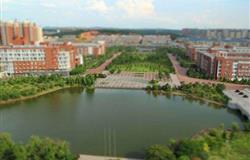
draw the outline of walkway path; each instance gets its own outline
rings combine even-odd
[[[219,84],[217,83],[224,84],[226,88],[226,89],[233,90],[239,89],[240,90],[250,87],[247,85],[243,85],[228,83],[221,82],[213,80],[211,80],[201,79],[188,77],[186,74],[187,70],[185,68],[181,67],[179,63],[173,55],[169,54],[168,55],[175,69],[177,77],[178,77],[180,81],[186,83],[186,84],[189,83],[196,83],[196,82],[200,83],[204,83]]]
[[[99,67],[87,70],[87,74],[95,74],[102,73],[108,65],[110,65],[114,59],[118,57],[121,53],[118,53],[114,54],[111,58],[107,60],[102,64],[99,66]]]

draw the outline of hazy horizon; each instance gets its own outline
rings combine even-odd
[[[33,21],[44,27],[67,27],[90,28],[104,28],[127,29],[167,29],[180,30],[184,28],[211,29],[250,29],[250,0],[242,0],[238,1],[232,0],[207,0],[203,1],[199,0],[130,0],[61,0],[35,0],[2,0],[1,14],[2,20],[6,21],[18,19],[19,21],[28,20]]]

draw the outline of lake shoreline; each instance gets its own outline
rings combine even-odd
[[[174,92],[170,94],[181,96],[185,96],[190,97],[196,99],[202,100],[206,102],[218,105],[222,106],[226,106],[226,104],[223,104],[225,103],[215,101],[200,97],[192,95],[189,95],[185,93],[179,92]]]
[[[10,104],[14,103],[31,99],[41,97],[41,96],[49,94],[63,89],[67,89],[77,87],[81,87],[77,85],[74,86],[56,87],[57,88],[50,89],[46,91],[41,92],[35,95],[25,97],[21,97],[16,99],[12,99],[4,101],[0,101],[0,105],[3,105]],[[227,104],[223,104],[225,103],[215,101],[200,97],[192,95],[187,95],[186,93],[178,92],[179,91],[175,92],[166,93],[168,92],[156,91],[159,93],[165,95],[169,94],[170,95],[183,96],[190,97],[195,99],[200,100],[217,105],[221,106],[225,106]],[[98,89],[126,89],[124,88],[95,88]],[[128,88],[128,90],[132,90],[130,91],[137,90],[146,90],[144,89],[134,89]]]
[[[66,86],[64,87],[55,87],[55,88],[44,91],[41,92],[35,95],[23,97],[18,98],[14,99],[4,100],[6,101],[0,101],[0,105],[5,105],[14,103],[27,100],[40,97],[46,95],[60,90],[65,89],[77,87],[79,86]]]
[[[200,100],[210,103],[221,106],[225,106],[227,105],[221,102],[215,101],[205,98],[192,95],[189,95],[185,93],[179,91],[178,93],[178,91],[172,92],[154,91],[158,94],[167,95],[174,95],[179,96],[188,97],[198,100]],[[155,92],[153,91],[149,91],[153,93]]]

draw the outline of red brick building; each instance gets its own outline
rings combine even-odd
[[[34,23],[26,21],[24,22],[9,21],[11,22],[0,22],[0,45],[25,45],[38,43],[42,41],[43,39],[43,33],[42,28],[38,26]]]
[[[206,51],[212,46],[206,45],[188,45],[187,48],[187,54],[190,59],[195,62],[197,59],[197,52],[202,51]]]
[[[242,79],[250,79],[250,48],[248,47],[217,47],[219,46],[210,48],[206,51],[201,51],[197,52],[197,58],[196,63],[208,76],[212,76],[217,79],[223,78],[231,80],[237,79],[241,80]]]
[[[81,62],[81,57],[76,54],[76,48],[69,44],[57,45],[51,45],[46,44],[37,46],[34,45],[30,46],[26,45],[22,46],[4,46],[0,47],[0,66],[9,74],[28,74],[57,73],[55,72],[62,73],[62,72],[66,73],[68,72]]]

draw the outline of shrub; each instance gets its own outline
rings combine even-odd
[[[78,158],[70,152],[69,147],[67,143],[63,141],[55,141],[51,139],[47,138],[32,137],[30,141],[28,143],[26,147],[28,160],[75,160]]]
[[[238,123],[233,123],[232,125],[232,129],[235,133],[236,132],[240,131],[240,127]]]
[[[77,156],[76,155],[72,154],[67,143],[62,141],[57,141],[47,138],[32,137],[30,141],[26,144],[16,144],[12,141],[10,136],[6,134],[0,134],[0,159],[3,160],[77,160]]]
[[[146,160],[175,160],[176,158],[172,151],[167,147],[162,145],[153,145],[155,146],[151,146],[146,152]]]
[[[244,129],[246,132],[250,132],[250,121],[246,122],[244,124]]]
[[[204,142],[199,140],[182,140],[182,142],[181,140],[175,150],[175,155],[176,153],[177,157],[185,156],[189,156],[191,158],[198,157],[202,159],[207,159],[208,157],[207,153],[204,149]]]
[[[84,73],[86,71],[86,67],[82,66],[84,65],[80,65],[78,66],[72,70],[70,71],[70,75],[76,75]]]

